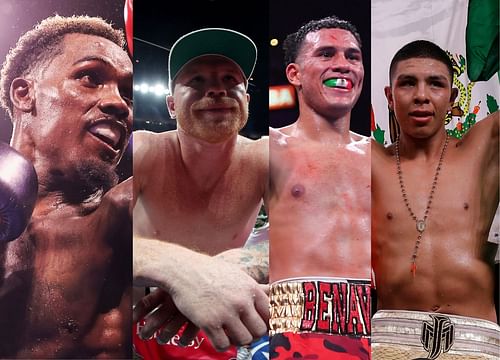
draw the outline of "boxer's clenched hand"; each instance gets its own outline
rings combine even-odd
[[[159,285],[166,289],[171,298],[171,302],[166,293],[159,292],[150,294],[150,297],[141,303],[135,309],[134,320],[138,320],[141,316],[161,303],[161,307],[147,317],[145,328],[149,336],[166,323],[166,327],[159,337],[163,341],[174,335],[179,328],[188,320],[193,324],[189,324],[185,331],[186,336],[181,343],[189,343],[189,337],[194,337],[198,328],[203,330],[216,349],[221,351],[227,349],[231,344],[242,345],[251,343],[253,339],[266,335],[269,315],[269,302],[266,285],[260,285],[236,265],[228,263],[220,259],[189,251],[189,257],[184,257],[186,253],[182,250],[176,259],[184,259],[176,263],[175,274],[165,275],[169,282]]]
[[[140,337],[144,339],[150,339],[158,329],[161,329],[157,339],[158,344],[165,344],[175,335],[184,324],[188,324],[179,340],[179,344],[187,346],[193,339],[199,331],[197,327],[186,319],[186,317],[179,312],[168,293],[162,289],[158,288],[142,298],[135,306],[133,312],[133,319],[134,323],[139,321],[145,317],[145,323],[140,332]]]
[[[179,311],[194,324],[203,330],[217,350],[224,350],[231,344],[242,345],[251,343],[254,338],[260,337],[266,334],[269,315],[269,300],[267,294],[259,284],[237,266],[212,257],[200,255],[198,259],[194,259],[182,281],[177,282],[172,288],[170,294]]]

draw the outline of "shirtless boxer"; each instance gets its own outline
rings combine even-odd
[[[297,90],[300,113],[296,122],[290,126],[272,131],[270,149],[271,178],[269,199],[270,231],[271,335],[271,359],[316,356],[320,359],[369,358],[370,250],[370,140],[349,130],[352,110],[361,93],[364,75],[360,37],[353,25],[334,16],[308,23],[287,37],[284,45],[287,79]]]
[[[493,294],[495,281],[494,270],[495,246],[486,240],[499,201],[499,117],[497,112],[480,121],[460,140],[450,137],[443,126],[446,114],[451,108],[458,91],[452,87],[453,72],[451,62],[443,50],[431,42],[421,40],[407,44],[396,53],[390,65],[390,86],[384,88],[390,109],[394,111],[401,130],[398,141],[386,148],[374,142],[372,163],[373,205],[372,215],[373,259],[378,298],[378,312],[373,319],[373,359],[412,359],[416,358],[443,359],[496,359],[499,354],[500,329],[497,325]]]
[[[11,145],[33,164],[38,176],[38,196],[28,228],[15,240],[1,245],[2,259],[0,291],[0,358],[122,358],[131,356],[130,324],[131,284],[131,220],[129,209],[132,195],[131,181],[117,185],[116,167],[127,145],[132,123],[132,63],[123,48],[124,35],[100,18],[54,16],[43,21],[36,27],[22,36],[8,55],[1,72],[1,102],[13,121]]]
[[[159,342],[166,343],[188,319],[191,323],[184,332],[180,342],[186,345],[201,327],[217,350],[224,350],[231,344],[246,344],[267,332],[268,297],[258,282],[267,283],[267,246],[257,245],[250,249],[241,249],[251,232],[266,189],[268,176],[268,139],[253,141],[238,135],[248,118],[248,79],[253,71],[257,54],[255,44],[245,35],[226,29],[202,29],[181,37],[172,47],[169,59],[169,69],[171,96],[166,97],[170,115],[177,120],[177,130],[161,133],[138,131],[134,134],[134,284],[140,286],[158,286],[166,291],[159,290],[139,303],[134,312],[136,321],[163,301],[163,306],[147,319],[141,334],[144,339],[150,337],[158,327],[166,323],[158,338]]]

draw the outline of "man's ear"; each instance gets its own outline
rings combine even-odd
[[[13,104],[13,107],[23,112],[29,113],[33,111],[35,106],[35,98],[33,85],[33,81],[22,78],[15,78],[12,82],[10,88],[10,97]]]
[[[166,102],[168,111],[171,118],[174,119],[176,118],[175,106],[173,97],[172,95],[168,95],[166,98]]]
[[[384,92],[387,100],[388,106],[390,110],[394,111],[394,105],[392,91],[390,86],[386,86],[384,89]]]
[[[295,63],[291,63],[287,65],[286,70],[286,75],[288,80],[290,84],[299,87],[301,84],[301,74],[300,72],[299,65]]]

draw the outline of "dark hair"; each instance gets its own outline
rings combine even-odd
[[[397,51],[390,64],[389,75],[391,85],[394,71],[397,64],[401,61],[413,58],[430,58],[441,62],[446,65],[452,82],[453,80],[453,65],[448,54],[444,50],[434,43],[426,40],[417,40],[407,44]]]
[[[15,47],[11,48],[2,67],[0,75],[0,104],[8,113],[11,118],[13,105],[10,96],[10,87],[13,80],[18,77],[22,77],[31,73],[42,65],[45,64],[56,55],[62,53],[62,48],[60,45],[65,35],[71,33],[77,33],[93,35],[102,37],[111,41],[124,49],[125,39],[123,31],[115,29],[107,22],[100,17],[78,16],[64,17],[56,15],[42,21],[33,28],[20,37]]]
[[[362,45],[360,36],[355,26],[349,22],[341,19],[333,15],[322,19],[310,21],[299,28],[297,32],[288,35],[283,44],[285,65],[295,62],[304,40],[308,33],[318,31],[325,28],[334,28],[346,30],[352,33],[361,48]]]

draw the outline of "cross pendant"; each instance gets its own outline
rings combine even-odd
[[[418,232],[422,233],[425,229],[426,225],[424,220],[417,220],[416,224],[416,228]]]

